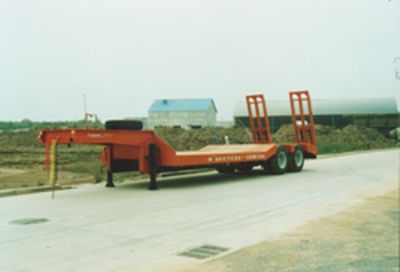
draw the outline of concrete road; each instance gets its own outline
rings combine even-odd
[[[53,201],[48,192],[0,199],[0,271],[167,271],[173,271],[176,267],[194,264],[202,261],[177,255],[183,251],[207,244],[228,248],[228,253],[267,239],[271,239],[312,219],[338,212],[361,201],[366,197],[386,192],[399,187],[399,149],[382,151],[366,152],[324,158],[306,162],[304,172],[279,176],[267,176],[257,172],[250,175],[221,175],[211,173],[187,177],[165,178],[160,183],[161,190],[153,192],[147,191],[147,183],[124,184],[112,189],[106,188],[101,185],[87,185],[71,190],[57,192]],[[35,224],[21,225],[9,223],[15,220],[28,218],[44,218],[50,221]]]

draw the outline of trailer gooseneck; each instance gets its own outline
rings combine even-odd
[[[127,171],[139,171],[150,175],[150,182],[149,189],[154,190],[158,189],[156,177],[157,173],[182,169],[205,168],[214,168],[221,173],[230,173],[236,171],[249,171],[255,166],[261,165],[267,172],[275,174],[282,174],[288,171],[295,172],[303,170],[304,158],[316,158],[317,154],[316,137],[309,91],[289,92],[292,119],[296,142],[279,145],[272,143],[266,104],[263,95],[252,95],[246,97],[249,116],[249,121],[253,139],[253,144],[230,145],[209,145],[197,151],[191,151],[177,152],[151,130],[141,130],[141,124],[132,122],[128,127],[129,121],[108,121],[105,129],[70,129],[41,131],[39,137],[39,143],[46,145],[46,158],[49,158],[49,147],[54,140],[59,144],[91,144],[104,146],[101,156],[102,161],[108,172],[106,187],[113,187],[113,173]]]

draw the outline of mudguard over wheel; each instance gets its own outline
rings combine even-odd
[[[283,174],[287,171],[288,167],[288,153],[287,149],[281,146],[282,147],[278,147],[277,152],[269,161],[268,164],[270,172],[274,174]]]
[[[298,172],[302,170],[304,165],[304,152],[303,148],[300,145],[296,145],[294,153],[288,154],[288,171],[291,172]]]
[[[110,121],[106,121],[105,126],[106,129],[115,130],[142,130],[143,128],[143,123],[142,121],[134,120],[108,120]]]

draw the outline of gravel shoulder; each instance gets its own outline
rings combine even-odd
[[[398,189],[380,196],[369,198],[366,202],[335,215],[311,221],[284,235],[273,241],[266,241],[239,251],[200,265],[182,270],[187,272],[208,271],[250,271],[255,272],[264,271],[399,271],[399,238],[400,228],[399,191]]]

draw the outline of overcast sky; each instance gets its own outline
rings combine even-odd
[[[218,120],[230,120],[237,101],[252,93],[264,93],[269,100],[286,99],[288,90],[310,89],[313,98],[384,97],[400,97],[400,80],[396,80],[395,69],[400,73],[400,0],[297,0],[242,0],[196,0],[108,0],[0,0],[0,120],[20,120],[24,118],[35,120],[74,120],[83,118],[83,93],[87,96],[89,112],[96,112],[102,120],[135,116],[146,116],[151,103],[158,98],[214,98],[219,112]]]

